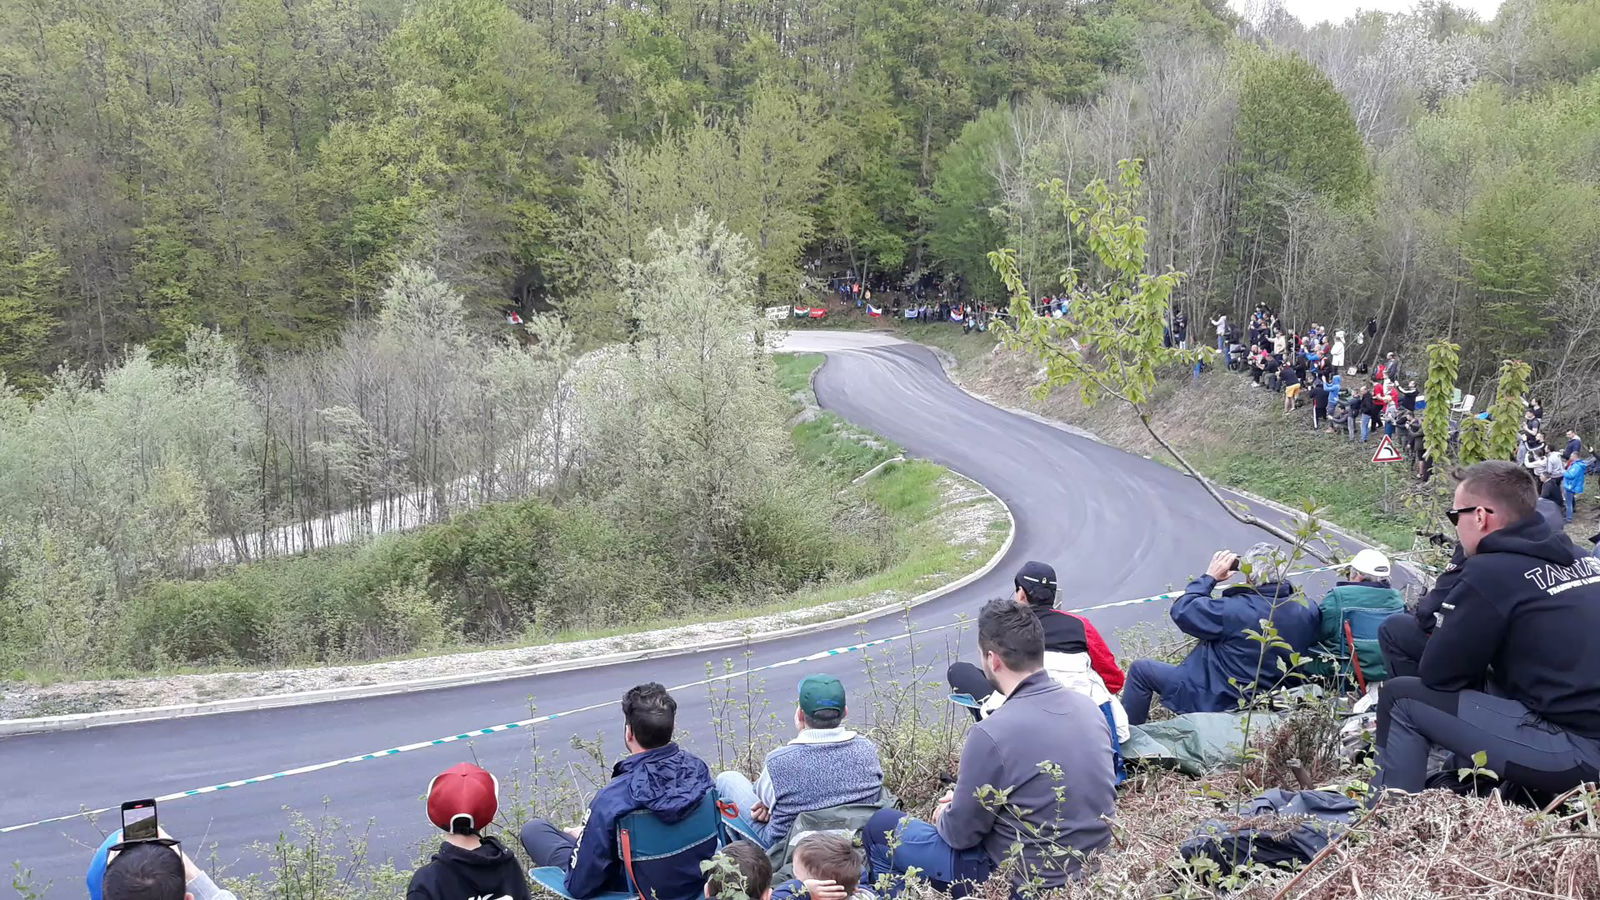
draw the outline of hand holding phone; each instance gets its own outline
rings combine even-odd
[[[158,840],[160,833],[155,799],[145,799],[121,803],[122,841],[126,843]]]
[[[1216,551],[1206,573],[1219,582],[1226,580],[1239,569],[1240,559],[1238,555],[1226,550]]]

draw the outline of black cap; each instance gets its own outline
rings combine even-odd
[[[1056,595],[1057,583],[1055,570],[1048,564],[1037,561],[1028,561],[1020,569],[1014,579],[1015,586],[1024,590],[1031,603],[1040,604],[1053,604]]]

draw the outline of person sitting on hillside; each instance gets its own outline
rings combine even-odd
[[[662,685],[648,682],[630,689],[623,699],[624,742],[630,754],[614,766],[611,781],[598,792],[591,803],[584,826],[564,831],[545,819],[528,821],[520,834],[523,847],[536,866],[554,866],[565,870],[567,892],[580,900],[605,892],[628,890],[616,840],[616,826],[622,817],[641,808],[650,811],[666,824],[678,823],[695,810],[714,786],[707,764],[672,741],[677,703]],[[669,872],[655,883],[661,900],[692,897],[701,893],[703,881],[698,862],[685,859],[680,871]]]
[[[785,838],[797,814],[844,805],[880,802],[883,774],[877,747],[867,738],[841,726],[847,713],[845,689],[840,681],[831,675],[816,674],[805,677],[798,685],[798,704],[793,720],[799,736],[768,754],[755,785],[741,772],[724,772],[715,779],[720,799],[733,804],[744,832],[755,836],[766,847],[774,846]]]
[[[1437,609],[1437,622],[1422,651],[1417,677],[1394,677],[1383,686],[1378,707],[1376,787],[1417,793],[1426,787],[1431,746],[1441,747],[1469,766],[1474,755],[1484,754],[1479,765],[1524,788],[1557,794],[1600,776],[1600,654],[1593,651],[1593,636],[1600,633],[1600,562],[1584,556],[1564,533],[1553,533],[1535,510],[1535,490],[1525,471],[1513,462],[1496,460],[1476,464],[1462,472],[1448,517],[1455,526],[1461,560]]]
[[[222,889],[182,851],[179,842],[162,830],[154,840],[122,841],[121,831],[113,832],[92,859],[86,882],[89,900],[237,900],[232,892]]]
[[[1251,548],[1242,559],[1229,551],[1216,552],[1205,574],[1191,582],[1169,612],[1179,630],[1199,641],[1182,663],[1175,665],[1155,660],[1138,660],[1130,666],[1122,700],[1128,719],[1134,726],[1147,722],[1153,693],[1160,695],[1163,706],[1175,713],[1230,711],[1284,682],[1290,652],[1305,653],[1316,639],[1320,622],[1318,609],[1298,596],[1286,577],[1284,557],[1272,544],[1260,543]],[[1287,648],[1273,647],[1266,649],[1246,631],[1262,632],[1264,622],[1270,622]],[[1243,562],[1247,583],[1226,588],[1218,598],[1211,592],[1240,569]]]
[[[773,870],[771,859],[766,851],[750,841],[742,840],[729,843],[720,850],[707,865],[704,895],[709,900],[770,900],[773,896],[772,880]],[[838,898],[819,898],[815,900],[838,900]]]
[[[1120,703],[1113,695],[1123,688],[1125,676],[1115,657],[1095,627],[1084,617],[1054,608],[1057,588],[1056,572],[1044,562],[1028,561],[1014,578],[1016,604],[1030,609],[1039,620],[1045,635],[1045,669],[1055,681],[1088,697],[1101,707],[1113,728],[1118,746],[1129,738],[1128,723]],[[980,704],[972,710],[976,720],[992,714],[1005,700],[978,667],[966,662],[956,662],[949,667],[947,679],[953,690],[971,697]]]
[[[1335,670],[1349,665],[1351,654],[1344,628],[1347,612],[1354,610],[1370,611],[1374,615],[1402,613],[1406,607],[1401,593],[1390,585],[1391,563],[1386,555],[1374,549],[1361,549],[1350,561],[1345,576],[1318,603],[1320,623],[1316,641],[1312,648],[1315,659],[1307,667],[1308,674],[1333,675]],[[1380,682],[1388,677],[1376,639],[1368,646],[1358,636],[1355,659],[1362,666],[1362,674],[1368,683]]]
[[[806,835],[795,846],[793,856],[793,878],[775,887],[772,894],[773,900],[873,900],[876,896],[869,886],[862,884],[865,858],[849,837],[829,832],[814,832]]]
[[[463,762],[433,778],[426,793],[426,810],[429,820],[446,834],[438,852],[412,875],[406,894],[407,900],[453,900],[470,897],[506,898],[525,900],[531,895],[518,858],[498,838],[480,834],[493,820],[498,810],[498,784],[493,775],[478,766]]]
[[[1101,712],[1090,699],[1053,681],[1044,669],[1045,637],[1039,618],[1007,597],[988,602],[978,617],[978,640],[984,674],[1006,700],[998,710],[969,729],[961,754],[955,786],[937,804],[930,824],[895,810],[882,810],[870,819],[863,833],[871,885],[881,876],[902,876],[913,867],[937,889],[962,896],[1004,867],[1014,885],[1031,884],[1046,888],[1060,887],[1080,872],[1084,857],[1109,843],[1116,796],[1109,729]]]

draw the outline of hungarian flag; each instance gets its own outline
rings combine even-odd
[[[809,316],[813,319],[820,319],[825,317],[828,313],[827,309],[822,307],[809,309]]]
[[[949,313],[949,320],[955,322],[961,322],[964,318],[964,314],[958,306],[957,308],[952,308]]]
[[[882,316],[882,309],[868,303],[867,308],[869,317],[878,318]]]
[[[523,320],[519,313],[515,311],[511,311],[506,314],[506,321],[512,325],[519,325],[523,324]]]
[[[810,316],[811,312],[810,308],[805,306],[795,306],[793,309],[793,315],[797,318],[805,318]]]

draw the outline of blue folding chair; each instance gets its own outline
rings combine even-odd
[[[626,892],[605,892],[587,900],[695,900],[703,895],[703,880],[691,886],[676,886],[676,890],[662,888],[658,882],[662,871],[688,857],[697,863],[711,859],[726,840],[723,816],[716,790],[711,790],[688,816],[676,823],[666,824],[648,810],[637,810],[623,817],[617,825],[617,845],[628,887]],[[529,877],[541,887],[568,900],[576,900],[566,889],[566,870],[553,866],[532,869]]]

